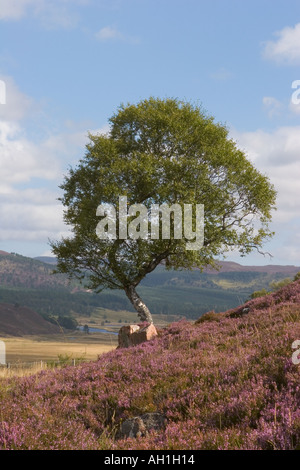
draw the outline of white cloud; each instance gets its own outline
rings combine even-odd
[[[243,148],[245,148],[250,158],[254,163],[266,168],[270,167],[285,166],[295,163],[300,163],[300,126],[288,126],[284,127],[280,127],[271,132],[260,130],[249,132],[239,133],[236,131],[232,131],[233,137],[239,141]]]
[[[34,6],[42,2],[39,0],[0,0],[0,19],[11,20],[18,20],[26,14],[29,7]]]
[[[102,42],[113,41],[117,41],[115,40],[121,41],[132,44],[136,44],[140,41],[137,37],[126,35],[121,32],[116,28],[111,26],[106,26],[101,29],[97,32],[95,34],[95,38],[100,41]]]
[[[104,27],[95,34],[95,37],[100,40],[123,39],[123,35],[117,29],[110,26],[106,26],[108,27]]]
[[[300,218],[300,206],[298,201],[300,200],[300,187],[299,183],[300,165],[300,126],[292,126],[290,127],[282,127],[270,132],[259,130],[252,132],[248,132],[240,133],[235,130],[231,130],[231,136],[236,142],[239,148],[246,153],[257,169],[268,176],[278,192],[277,203],[277,210],[273,218],[276,223],[284,224],[291,221],[296,218]]]
[[[292,113],[296,115],[300,115],[300,104],[296,104],[291,101],[290,101],[289,105],[289,109]]]
[[[65,162],[71,163],[80,150],[84,151],[85,145],[88,140],[88,131],[85,123],[66,122],[60,133],[51,133],[45,136],[38,141],[34,141],[28,138],[26,131],[26,120],[40,114],[40,107],[29,97],[20,91],[11,77],[3,77],[7,87],[7,97],[6,104],[0,106],[0,186],[4,187],[29,182],[33,177],[48,180],[55,180],[60,177]],[[105,132],[105,128],[91,131],[92,133]]]
[[[0,20],[19,20],[29,15],[32,15],[40,21],[42,25],[48,28],[55,28],[57,27],[67,29],[76,26],[80,19],[79,14],[73,10],[73,6],[85,6],[89,4],[91,0],[0,0]]]
[[[36,204],[35,201],[24,203],[18,202],[20,203],[12,203],[1,205],[0,212],[1,222],[1,233],[6,235],[8,231],[14,239],[21,239],[24,235],[25,232],[27,239],[33,238],[31,239],[37,238],[37,234],[44,233],[55,233],[66,228],[63,224],[62,214],[62,210],[60,205],[56,203],[48,204]]]
[[[277,258],[285,260],[286,263],[290,263],[294,265],[299,266],[300,262],[300,227],[294,227],[294,230],[289,233],[286,237],[287,242],[274,250],[274,254]]]
[[[0,217],[1,221],[0,232],[0,242],[12,241],[27,242],[38,242],[47,243],[48,239],[54,238],[55,240],[58,236],[64,236],[68,234],[67,228],[63,221],[63,207],[57,200],[58,195],[57,192],[41,188],[20,189],[16,186],[12,187],[4,187],[0,184]]]
[[[5,104],[0,106],[0,120],[11,121],[20,121],[23,117],[28,116],[28,114],[34,107],[38,106],[34,104],[33,100],[20,91],[11,76],[5,76],[1,74],[0,77],[1,81],[5,84]]]
[[[233,73],[229,70],[223,67],[221,67],[215,72],[211,74],[211,78],[212,78],[217,81],[225,81],[230,79],[233,77]]]
[[[239,132],[235,130],[231,130],[231,136],[236,142],[239,148],[245,152],[249,159],[260,172],[268,176],[277,191],[277,199],[276,203],[277,209],[273,214],[271,229],[275,231],[275,235],[272,241],[267,244],[264,248],[273,255],[272,263],[279,264],[292,264],[298,266],[300,265],[300,250],[299,246],[300,228],[300,187],[299,183],[300,167],[300,126],[291,126],[289,127],[279,127],[278,129],[268,132],[262,130],[258,130],[253,132]],[[254,256],[253,263],[261,264],[266,262],[265,257],[261,260]]]
[[[270,118],[276,117],[280,115],[282,110],[282,103],[274,97],[267,96],[263,98],[263,106],[267,113]]]
[[[48,131],[47,135],[36,141],[29,137],[26,131],[27,120],[36,117],[36,112],[40,117],[40,110],[32,99],[21,92],[15,84],[11,77],[5,77],[5,81],[8,85],[8,99],[6,105],[1,105],[0,126],[0,241],[8,244],[17,242],[48,243],[48,239],[58,239],[69,232],[63,221],[61,203],[57,200],[60,194],[59,186],[63,179],[63,172],[69,164],[78,164],[73,159],[83,155],[88,138],[88,130],[87,123],[66,122],[59,133],[52,133]],[[104,133],[108,131],[106,127],[102,129],[90,130],[92,134]],[[39,127],[34,129],[39,135]],[[42,128],[46,123],[40,122]]]
[[[53,135],[38,144],[24,137],[24,130],[17,125],[0,121],[0,241],[38,241],[46,244],[49,239],[58,239],[67,234],[68,229],[63,222],[62,212],[63,208],[58,198],[61,193],[58,187],[63,182],[63,167],[72,162],[74,155],[80,153],[88,139],[85,131],[69,132],[63,132],[58,135]]]
[[[47,143],[43,143],[42,145],[38,145],[30,141],[23,135],[24,131],[18,125],[0,121],[0,184],[13,185],[17,183],[29,182],[33,178],[43,178],[48,180],[55,179],[59,172],[60,165],[54,152],[47,151]]]
[[[291,65],[300,65],[300,22],[293,27],[286,27],[279,31],[274,34],[279,38],[273,41],[267,41],[264,45],[264,49],[263,53],[265,58],[276,61],[277,63]]]
[[[292,84],[289,101],[285,100],[283,103],[274,97],[270,96],[265,96],[262,101],[264,109],[270,119],[281,117],[283,116],[288,118],[300,115],[300,80],[294,80]]]
[[[56,28],[69,29],[75,27],[79,21],[79,17],[77,13],[73,11],[69,8],[70,4],[69,0],[37,0],[34,11],[35,17],[41,22],[42,26],[49,29]],[[73,3],[77,3],[75,0]]]

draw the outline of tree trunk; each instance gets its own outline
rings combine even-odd
[[[134,286],[130,286],[125,288],[125,292],[128,298],[137,312],[138,312],[138,315],[143,322],[153,323],[152,315],[151,314],[149,309],[148,308],[137,293]]]

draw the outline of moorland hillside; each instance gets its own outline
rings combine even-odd
[[[100,356],[97,361],[53,371],[49,370],[30,377],[0,381],[0,410],[1,416],[0,449],[158,449],[162,450],[181,449],[266,449],[279,450],[300,449],[300,407],[299,366],[293,344],[300,336],[300,279],[273,293],[254,299],[236,308],[219,314],[210,311],[195,322],[183,320],[161,330],[154,340],[131,348],[114,350]],[[135,422],[145,422],[146,417],[154,419],[161,424],[151,429],[141,425],[138,432],[127,434],[121,430],[135,418]]]

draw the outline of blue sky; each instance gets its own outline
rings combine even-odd
[[[300,104],[297,99],[297,89],[292,89],[292,83],[300,78],[300,4],[298,0],[253,0],[111,0],[0,0],[0,80],[6,85],[5,101],[0,87],[0,249],[29,256],[49,254],[48,239],[57,239],[67,232],[62,220],[62,208],[57,200],[61,183],[69,165],[74,166],[84,153],[88,133],[107,129],[107,121],[121,103],[137,102],[150,96],[179,98],[198,103],[219,121],[227,125],[233,138],[259,170],[268,175],[278,191],[277,209],[271,226],[277,235],[264,248],[273,254],[273,259],[255,254],[240,259],[236,254],[229,255],[229,259],[246,264],[292,264],[300,266],[300,184]]]

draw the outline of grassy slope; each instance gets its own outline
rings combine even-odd
[[[300,337],[300,281],[296,281],[277,292],[251,301],[246,305],[222,314],[208,314],[195,323],[184,321],[173,324],[159,332],[159,337],[151,342],[129,349],[112,351],[99,357],[98,361],[57,371],[46,371],[32,377],[0,381],[0,448],[15,449],[250,449],[300,449],[300,410],[299,365],[292,363],[292,343]],[[162,413],[168,418],[165,431],[155,432],[146,437],[117,440],[115,434],[122,420],[153,411]],[[249,308],[248,314],[242,311],[244,307]]]

